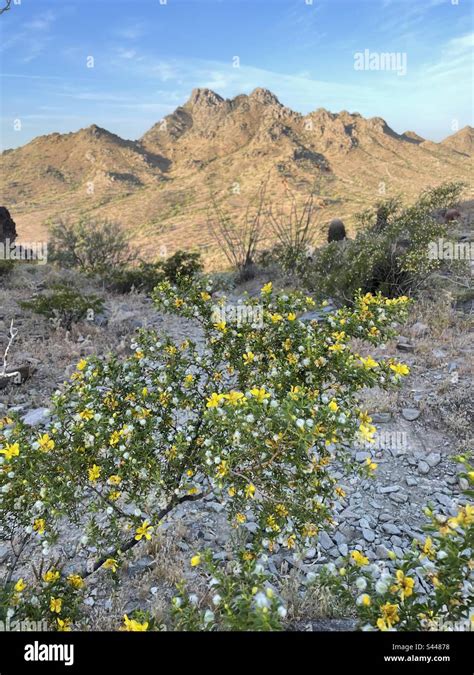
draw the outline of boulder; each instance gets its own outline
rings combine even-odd
[[[334,219],[329,223],[328,234],[328,242],[345,240],[346,234],[345,226],[342,220],[338,219]]]
[[[16,238],[17,234],[15,222],[13,221],[7,208],[2,206],[0,209],[0,243],[5,243],[8,239],[11,244]]]

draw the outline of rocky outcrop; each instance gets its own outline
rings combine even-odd
[[[13,221],[7,208],[2,206],[0,209],[0,243],[5,243],[7,239],[12,243],[16,238],[17,234],[15,222]]]

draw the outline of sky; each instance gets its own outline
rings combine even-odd
[[[322,106],[335,113],[345,109],[367,117],[380,116],[399,133],[409,129],[436,141],[473,122],[473,0],[12,0],[11,9],[0,15],[0,149],[21,146],[40,134],[74,131],[94,123],[125,138],[135,139],[189,98],[192,88],[208,87],[227,99],[260,86],[269,89],[288,107],[305,114]],[[386,62],[381,54],[393,54]]]

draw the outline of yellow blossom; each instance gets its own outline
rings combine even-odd
[[[248,365],[254,361],[255,357],[254,353],[250,351],[248,352],[246,352],[243,356],[243,358],[245,365]]]
[[[370,355],[366,358],[360,357],[360,360],[363,365],[365,369],[369,370],[377,368],[380,364],[374,360]]]
[[[38,440],[39,445],[40,449],[44,452],[47,452],[55,448],[55,442],[51,439],[47,433],[41,436]]]
[[[45,520],[41,518],[34,520],[34,530],[38,532],[39,534],[43,534],[45,530]]]
[[[51,597],[50,600],[50,611],[56,613],[60,614],[62,607],[62,599],[58,598]]]
[[[19,444],[16,442],[12,444],[7,443],[3,449],[0,449],[0,454],[4,454],[6,461],[11,461],[12,458],[19,455],[20,450],[19,448]]]
[[[262,388],[254,388],[250,390],[251,395],[256,398],[256,400],[260,403],[269,398],[270,398],[270,393],[266,392],[265,388],[261,387]]]
[[[21,593],[26,588],[26,584],[23,579],[24,578],[19,578],[14,587],[14,589],[17,593]]]
[[[154,528],[150,524],[148,520],[145,520],[136,530],[135,540],[140,541],[144,536],[146,540],[150,540]]]
[[[206,407],[209,408],[218,407],[220,402],[220,401],[224,399],[224,394],[212,393],[210,397],[207,398],[207,400]]]
[[[70,632],[71,630],[71,620],[66,618],[64,620],[58,617],[57,620],[58,631],[61,632]]]
[[[87,365],[87,361],[85,359],[81,359],[78,363],[76,367],[77,370],[79,371],[83,371]]]
[[[93,466],[88,469],[88,473],[89,481],[94,482],[100,477],[101,469],[98,465],[94,464]]]
[[[263,286],[261,290],[261,293],[264,294],[270,294],[272,291],[272,282],[269,282]]]
[[[404,376],[409,374],[410,370],[408,366],[404,364],[398,363],[394,364],[390,364],[390,369],[400,376]]]
[[[287,316],[288,321],[295,321],[296,319],[296,314],[293,312],[289,312]]]
[[[399,609],[397,604],[387,603],[381,606],[381,617],[377,621],[377,626],[381,631],[385,631],[391,629],[399,620],[398,609]]]
[[[149,624],[147,621],[141,623],[133,619],[129,619],[128,615],[124,615],[123,619],[124,623],[120,630],[131,632],[147,632]]]
[[[60,579],[60,574],[58,570],[52,569],[46,572],[43,576],[43,580],[48,583],[53,583],[56,581]]]
[[[94,413],[93,411],[89,409],[85,409],[79,413],[79,417],[84,420],[88,421],[94,418]]]
[[[118,562],[116,559],[112,558],[108,558],[103,564],[103,568],[105,569],[109,569],[114,573],[117,571],[118,567]]]
[[[350,555],[352,559],[356,564],[356,565],[361,566],[361,567],[369,564],[369,559],[360,552],[356,550],[353,550]]]
[[[246,486],[245,491],[245,496],[248,498],[253,498],[255,494],[256,489],[254,485],[252,484],[250,484]]]
[[[228,394],[224,395],[224,398],[232,405],[238,405],[245,397],[243,393],[238,391],[232,391]]]
[[[336,401],[333,398],[328,405],[328,408],[333,412],[337,412],[339,408],[339,407]]]
[[[198,553],[191,558],[191,566],[194,567],[199,565],[201,561],[201,557]]]
[[[77,589],[80,589],[84,587],[85,583],[82,577],[78,574],[72,574],[68,575],[67,580],[71,585],[72,586]]]

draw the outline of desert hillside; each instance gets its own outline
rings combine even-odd
[[[302,201],[314,184],[318,185],[321,228],[333,217],[343,217],[351,227],[353,214],[383,197],[401,193],[409,199],[425,187],[437,185],[446,180],[468,180],[472,170],[473,129],[468,126],[437,144],[409,131],[398,135],[381,117],[366,119],[356,112],[333,113],[321,108],[305,116],[283,106],[270,91],[258,87],[250,94],[224,99],[209,89],[195,89],[187,102],[155,125],[137,141],[128,141],[94,125],[73,133],[41,136],[19,149],[3,151],[0,161],[2,203],[10,210],[23,240],[45,238],[47,219],[87,214],[92,217],[114,219],[132,234],[144,256],[153,257],[159,244],[166,244],[170,253],[179,248],[199,247],[213,252],[213,243],[207,228],[209,198],[212,191],[238,218],[263,181],[269,175],[268,195],[275,201],[279,201],[288,185]]]

